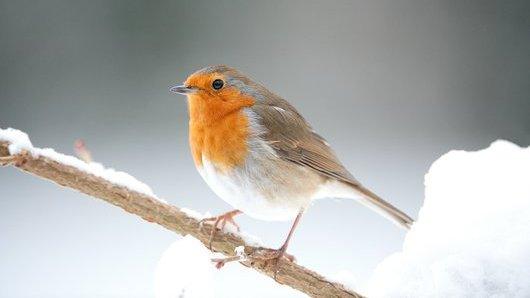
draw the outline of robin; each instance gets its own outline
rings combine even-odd
[[[203,68],[190,75],[182,85],[170,87],[170,92],[187,95],[190,120],[189,125],[189,141],[195,165],[199,173],[212,190],[236,210],[208,219],[214,221],[210,242],[217,228],[222,227],[228,222],[235,224],[233,217],[242,213],[261,220],[295,220],[282,247],[270,253],[270,259],[278,260],[284,256],[291,258],[286,252],[290,239],[304,212],[314,200],[321,198],[354,198],[408,230],[413,222],[411,218],[363,186],[341,163],[324,138],[317,134],[300,113],[288,102],[235,69],[224,65]]]

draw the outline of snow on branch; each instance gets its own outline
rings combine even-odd
[[[196,212],[175,207],[158,198],[148,186],[126,173],[103,167],[100,163],[88,163],[77,158],[59,153],[49,148],[37,148],[32,145],[27,135],[19,130],[9,128],[0,130],[0,165],[12,165],[21,170],[54,182],[62,186],[77,190],[90,196],[101,199],[140,217],[147,221],[158,224],[167,229],[181,235],[190,235],[199,240],[204,244],[208,243],[212,225],[205,225],[201,229],[200,218]],[[305,293],[310,296],[321,297],[363,297],[339,283],[330,281],[321,275],[297,264],[281,259],[276,277],[276,281]],[[212,242],[212,249],[234,259],[244,254],[239,263],[250,267],[270,277],[274,277],[274,265],[252,257],[258,255],[263,248],[258,247],[256,241],[244,234],[219,232]],[[236,255],[236,248],[244,246],[244,253],[239,249]]]

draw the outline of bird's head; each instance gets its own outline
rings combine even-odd
[[[224,116],[239,109],[252,106],[257,101],[262,99],[270,93],[267,90],[244,75],[235,69],[222,65],[217,65],[204,68],[195,72],[188,77],[182,85],[170,87],[170,92],[186,95],[188,99],[191,121],[212,121]]]

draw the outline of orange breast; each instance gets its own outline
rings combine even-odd
[[[202,166],[203,157],[211,162],[220,170],[225,171],[239,165],[243,164],[248,152],[247,139],[249,135],[249,122],[248,117],[242,112],[242,107],[251,105],[253,102],[247,102],[242,106],[240,102],[236,105],[232,105],[225,102],[216,102],[211,100],[200,98],[190,98],[189,103],[190,117],[189,140],[192,153],[196,166]]]

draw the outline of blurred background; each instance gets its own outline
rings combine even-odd
[[[295,105],[331,144],[344,163],[360,181],[416,219],[423,200],[423,177],[432,162],[450,149],[483,149],[496,139],[506,139],[526,147],[530,142],[530,2],[526,1],[106,1],[0,1],[0,128],[13,127],[28,132],[35,146],[52,147],[70,155],[76,138],[84,138],[96,161],[128,172],[150,185],[159,196],[176,205],[214,214],[231,209],[212,193],[196,172],[188,149],[186,101],[168,93],[167,86],[182,81],[197,68],[220,63],[237,67]],[[160,255],[178,236],[155,225],[149,224],[108,204],[30,176],[11,168],[0,169],[0,297],[153,297],[153,273]],[[324,200],[315,203],[304,218],[289,248],[301,264],[329,275],[346,269],[354,275],[357,285],[363,285],[381,259],[400,249],[405,233],[381,217],[353,201]],[[215,285],[217,297],[291,297],[299,295],[235,264],[220,271]],[[245,231],[260,236],[269,247],[280,246],[291,223],[265,222],[242,216],[237,219]]]

